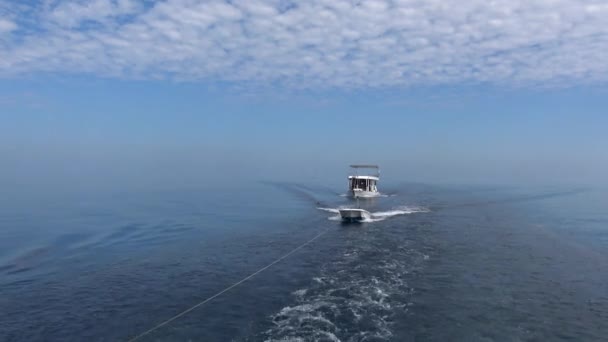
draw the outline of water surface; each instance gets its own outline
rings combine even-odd
[[[455,187],[408,184],[390,187],[389,196],[359,203],[382,219],[349,226],[333,219],[334,213],[317,209],[356,205],[341,195],[340,187],[279,183],[251,183],[184,190],[102,192],[40,197],[22,196],[3,200],[0,212],[0,341],[124,341],[189,308],[269,264],[322,232],[321,237],[244,283],[141,339],[151,341],[411,341],[461,341],[604,340],[608,330],[608,194],[602,190],[570,188]]]

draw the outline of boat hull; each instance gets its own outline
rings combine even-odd
[[[377,197],[380,195],[379,192],[375,191],[367,191],[356,189],[355,190],[351,190],[350,193],[351,197],[358,198],[370,198]]]
[[[346,208],[344,209],[339,209],[339,212],[341,217],[343,221],[351,222],[355,222],[364,220],[371,217],[371,215],[368,211],[361,209]]]

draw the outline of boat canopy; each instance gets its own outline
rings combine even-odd
[[[379,177],[374,176],[362,175],[352,175],[347,177],[350,179],[371,179],[377,181],[379,180]]]

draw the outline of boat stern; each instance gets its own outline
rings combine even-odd
[[[378,197],[379,195],[380,194],[376,191],[367,191],[359,189],[351,189],[350,192],[351,197],[358,198],[369,198]]]
[[[339,212],[341,217],[343,221],[352,222],[358,222],[370,217],[370,213],[365,210],[361,209],[347,208],[342,208],[344,209],[339,209]]]

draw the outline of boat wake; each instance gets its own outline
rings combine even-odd
[[[423,213],[431,211],[427,208],[416,206],[402,206],[388,211],[371,212],[369,217],[364,218],[361,222],[378,222],[394,216],[414,214],[415,213]],[[317,209],[335,214],[337,214],[328,218],[329,220],[338,221],[342,220],[339,211],[339,210],[347,207],[332,208],[328,208],[318,207]]]
[[[292,292],[292,301],[269,317],[270,325],[258,338],[267,342],[290,341],[389,341],[393,338],[393,323],[408,312],[414,292],[412,287],[408,285],[409,275],[420,271],[430,258],[413,241],[393,238],[389,232],[388,239],[386,234],[357,235],[357,239],[347,244],[339,254],[322,266],[319,273],[312,278],[309,284]],[[323,208],[330,212],[337,209]]]
[[[398,195],[394,193],[393,193],[377,193],[379,194],[375,197],[394,197]],[[347,193],[342,193],[344,194],[339,194],[340,197],[350,197],[351,195]]]

